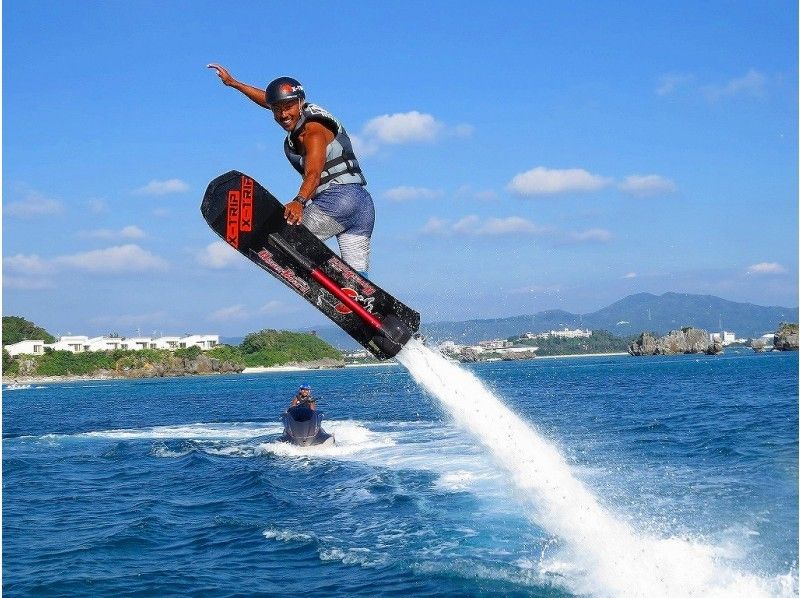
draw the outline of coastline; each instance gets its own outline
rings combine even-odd
[[[2,376],[2,385],[12,385],[17,384],[21,385],[30,384],[43,384],[65,382],[94,381],[123,380],[130,378],[108,376],[76,375],[67,375],[63,376],[28,376],[10,377]]]
[[[599,353],[581,354],[559,355],[540,356],[536,356],[535,359],[545,359],[568,358],[598,357],[621,356],[626,356],[630,354],[627,352],[613,352],[609,353]]]
[[[98,376],[87,375],[83,376],[41,376],[19,377],[2,377],[2,385],[65,383],[85,381],[135,380],[150,379],[155,378],[131,378],[111,376]],[[292,366],[261,366],[257,367],[246,367],[240,374],[264,374],[273,373],[304,372],[331,369],[342,369],[335,368]],[[531,360],[554,359],[565,359],[578,358],[628,356],[628,352],[613,352],[609,353],[574,354],[566,355],[537,356]],[[382,362],[351,364],[344,365],[345,369],[354,368],[387,367],[400,365],[395,361],[391,360]],[[211,376],[220,374],[210,373],[208,374],[193,374],[190,376]]]
[[[2,377],[2,385],[13,385],[65,383],[79,382],[123,380],[143,380],[156,378],[131,378],[120,376],[67,375],[63,376],[34,376]],[[262,366],[258,367],[247,367],[240,374],[284,373],[289,372],[312,371],[330,369],[342,369],[340,368],[329,368],[294,366]],[[344,368],[354,368],[398,365],[395,361],[345,365]],[[220,375],[214,372],[207,374],[192,374],[188,376],[179,376],[174,378]]]
[[[245,374],[250,374],[273,373],[301,371],[309,371],[335,369],[343,369],[341,368],[307,367],[299,366],[260,366],[258,367],[247,367],[240,373]],[[345,364],[344,369],[355,368],[399,365],[395,361],[387,361],[385,362],[368,363],[358,364]]]

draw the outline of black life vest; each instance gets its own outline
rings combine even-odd
[[[332,142],[328,144],[326,151],[326,159],[318,186],[314,193],[319,193],[333,184],[357,183],[366,186],[366,180],[362,172],[353,150],[351,141],[344,128],[336,118],[324,109],[313,104],[307,103],[302,106],[300,119],[294,129],[287,136],[284,143],[284,151],[291,164],[300,174],[304,176],[305,149],[299,141],[299,137],[305,124],[309,122],[318,122],[333,132],[335,136]]]

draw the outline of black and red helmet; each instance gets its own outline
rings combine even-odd
[[[289,100],[305,100],[305,95],[304,88],[300,82],[293,78],[284,76],[276,79],[269,83],[266,89],[265,94],[266,103],[271,106],[277,103]]]

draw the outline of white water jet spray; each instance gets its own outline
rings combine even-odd
[[[572,591],[602,596],[693,597],[738,596],[751,598],[762,596],[795,596],[797,589],[794,572],[774,578],[765,578],[732,569],[720,561],[720,549],[682,538],[656,538],[639,532],[599,503],[595,495],[574,476],[568,464],[558,450],[502,403],[477,377],[423,345],[419,340],[411,339],[396,357],[408,370],[416,382],[441,401],[459,425],[466,429],[489,449],[498,463],[511,475],[514,485],[533,509],[530,518],[566,543],[581,575],[570,583]]]

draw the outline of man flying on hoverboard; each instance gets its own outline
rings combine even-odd
[[[215,69],[223,84],[238,90],[258,105],[271,110],[275,121],[288,133],[284,142],[284,151],[291,164],[304,178],[295,198],[286,204],[284,216],[289,224],[303,224],[323,242],[336,235],[342,259],[366,278],[369,263],[370,243],[375,217],[373,200],[365,188],[366,182],[345,129],[335,117],[319,106],[306,102],[303,86],[294,78],[280,77],[270,82],[265,91],[236,80],[220,64],[208,64],[209,68]]]

